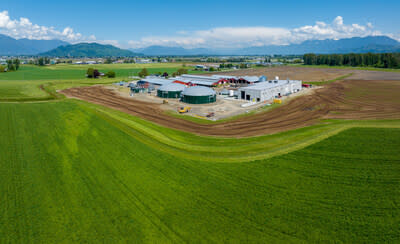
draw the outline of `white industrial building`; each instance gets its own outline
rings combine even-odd
[[[267,81],[260,82],[246,87],[239,88],[238,93],[238,98],[244,100],[259,102],[272,99],[276,97],[287,95],[298,92],[302,89],[302,81],[296,80],[271,80]]]

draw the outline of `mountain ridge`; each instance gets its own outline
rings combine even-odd
[[[15,39],[11,37],[6,35],[0,34],[0,55],[8,55],[12,56],[19,55],[35,55],[39,53],[48,51],[62,45],[68,45],[69,43],[64,41],[58,40],[32,40],[24,38],[25,39]]]
[[[64,46],[60,46],[47,52],[41,53],[37,56],[58,57],[72,57],[76,58],[91,57],[128,57],[141,56],[141,54],[132,52],[132,51],[121,49],[111,45],[105,45],[97,43],[80,43],[74,44]]]
[[[353,52],[362,53],[371,52],[375,53],[380,52],[400,52],[400,42],[386,36],[370,36],[366,37],[359,37],[347,38],[336,40],[331,39],[321,40],[308,40],[299,44],[283,45],[269,45],[257,47],[251,47],[232,49],[234,48],[216,49],[197,48],[191,49],[186,49],[182,47],[150,46],[146,48],[138,49],[129,49],[133,51],[139,51],[145,55],[160,55],[164,56],[173,55],[177,56],[182,55],[188,56],[189,55],[269,55],[274,54],[291,55],[289,54],[300,55],[307,53],[329,54],[338,53],[348,53]]]

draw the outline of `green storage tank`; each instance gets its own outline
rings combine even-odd
[[[148,88],[141,88],[135,87],[131,87],[131,93],[145,93],[147,89]]]
[[[191,104],[204,104],[216,102],[216,92],[212,89],[207,87],[201,86],[192,86],[194,87],[189,87],[185,89],[182,93],[182,102],[188,103]]]
[[[174,83],[169,83],[171,84],[166,84],[159,87],[157,91],[157,96],[163,98],[180,98],[181,96],[182,91],[185,89],[185,85]]]

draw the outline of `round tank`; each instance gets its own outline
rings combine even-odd
[[[203,104],[216,102],[216,92],[212,89],[207,87],[199,86],[193,86],[185,89],[182,93],[182,101],[186,103],[195,104]]]
[[[157,91],[157,96],[163,98],[180,98],[181,96],[182,91],[185,89],[185,86],[181,84],[173,83],[168,83],[170,84],[166,84],[159,87]]]

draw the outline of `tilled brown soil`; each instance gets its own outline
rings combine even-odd
[[[337,78],[355,72],[351,70],[342,69],[322,68],[305,67],[283,66],[279,66],[277,67],[273,67],[257,68],[237,70],[233,71],[220,72],[214,73],[221,75],[248,76],[258,76],[265,75],[270,79],[274,79],[276,75],[281,79],[292,79],[301,80],[305,82],[313,81],[332,80]],[[206,76],[211,74],[203,74]]]
[[[250,75],[259,76],[264,75],[271,79],[278,75],[282,79],[288,79],[286,78],[301,80],[305,82],[316,81],[326,81],[335,79],[339,77],[347,75],[352,73],[353,75],[346,79],[357,80],[400,80],[400,72],[385,72],[379,71],[357,70],[346,69],[324,68],[305,67],[287,66],[280,66],[276,67],[271,67],[259,68],[236,70],[234,71],[218,72],[214,74],[227,75],[243,76]],[[210,73],[206,74],[201,74],[209,77]]]
[[[313,94],[303,96],[293,99],[286,104],[270,111],[240,118],[234,121],[212,124],[200,124],[166,115],[159,104],[149,103],[119,96],[112,90],[99,86],[73,88],[62,91],[66,96],[80,99],[112,108],[149,120],[164,126],[197,134],[206,135],[232,137],[243,137],[261,135],[279,132],[311,125],[324,118],[359,119],[400,119],[400,81],[381,81],[348,80],[332,83],[323,88],[315,90]]]

